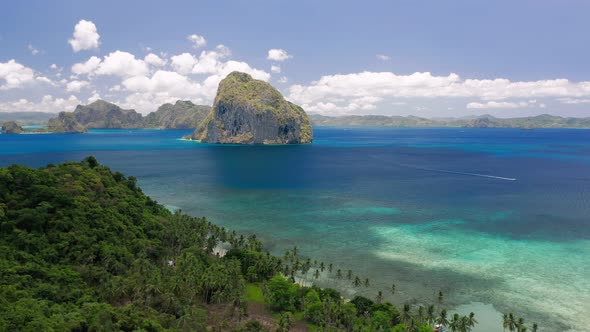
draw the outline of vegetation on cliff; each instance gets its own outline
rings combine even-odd
[[[83,125],[78,122],[75,117],[73,113],[67,112],[60,112],[58,117],[50,119],[48,122],[47,128],[41,129],[36,131],[42,132],[63,133],[82,133],[87,132],[87,128]]]
[[[92,103],[87,105],[78,105],[73,113],[77,121],[88,128],[140,128],[144,127],[143,116],[132,109],[124,109],[112,103],[107,102],[103,100],[97,100]]]
[[[23,132],[24,131],[22,127],[18,125],[15,121],[7,121],[2,124],[1,131],[2,129],[2,134],[18,134]]]
[[[160,106],[157,111],[149,113],[144,119],[145,126],[152,128],[177,129],[195,129],[204,120],[211,110],[211,106],[201,105],[197,105],[189,101],[178,100],[175,104],[167,103]]]

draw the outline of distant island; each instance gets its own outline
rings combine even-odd
[[[220,82],[214,104],[209,114],[194,132],[190,138],[210,143],[255,144],[289,144],[310,143],[313,139],[312,129],[307,115],[302,108],[286,100],[279,91],[266,82],[254,79],[248,74],[240,72],[233,72]]]
[[[310,114],[311,121],[314,126],[376,126],[399,127],[455,127],[478,128],[519,128],[524,129],[547,128],[590,128],[590,118],[581,118],[563,117],[545,114],[536,116],[513,118],[499,118],[488,115],[484,115],[472,117],[441,119],[431,119],[414,116],[399,116],[367,115],[361,116],[357,115],[332,117],[316,114]]]
[[[14,121],[7,121],[2,124],[2,133],[7,134],[18,134],[23,133],[24,129]]]

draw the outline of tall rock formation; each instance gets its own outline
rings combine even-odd
[[[160,106],[157,111],[152,112],[145,117],[145,126],[152,128],[175,129],[195,129],[206,117],[211,109],[211,106],[196,105],[190,101],[177,100],[175,104],[167,103]]]
[[[57,118],[53,118],[48,121],[47,128],[39,130],[43,132],[64,133],[83,133],[87,132],[87,128],[78,122],[75,117],[73,113],[69,112],[60,112]]]
[[[5,121],[2,125],[1,130],[3,135],[4,134],[19,134],[24,132],[23,128],[20,126],[14,121]]]
[[[233,72],[220,82],[214,104],[208,116],[192,135],[192,139],[210,143],[257,144],[291,144],[310,143],[313,139],[312,127],[307,115],[302,108],[284,99],[280,92],[264,81],[253,79],[249,74],[238,72]]]
[[[78,105],[73,113],[75,117],[76,121],[88,128],[144,128],[144,121],[142,115],[131,109],[127,110],[116,105],[102,100],[98,100],[88,105]]]

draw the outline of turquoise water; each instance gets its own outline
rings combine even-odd
[[[350,296],[358,292],[372,297],[395,281],[398,291],[390,300],[396,302],[429,303],[441,289],[448,307],[479,303],[478,307],[517,312],[528,321],[537,321],[549,331],[575,330],[586,331],[590,322],[590,130],[539,130],[432,128],[325,128],[315,128],[315,143],[302,146],[217,146],[179,140],[187,131],[151,130],[95,130],[83,135],[0,135],[0,166],[16,163],[38,166],[68,160],[79,160],[91,153],[113,169],[137,176],[144,191],[159,201],[194,215],[209,217],[212,221],[243,232],[259,234],[273,253],[281,254],[288,248],[297,245],[303,253],[372,280],[370,288],[355,289],[349,283],[324,276],[318,282],[323,285],[337,287]]]

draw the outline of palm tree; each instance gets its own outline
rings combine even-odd
[[[425,308],[421,305],[419,305],[417,313],[416,318],[421,325],[424,321],[425,317]]]
[[[449,323],[449,328],[450,332],[459,332],[460,327],[460,323],[461,319],[459,315],[460,314],[455,313]]]
[[[524,319],[519,317],[516,323],[516,331],[521,332],[523,332],[527,330],[527,328],[524,324]]]
[[[459,331],[462,332],[470,332],[472,328],[469,324],[470,324],[470,320],[468,316],[464,316],[460,318]]]
[[[331,262],[328,266],[328,271],[331,273],[333,269],[333,265]]]
[[[382,303],[383,299],[383,295],[382,291],[378,291],[377,298],[376,296],[376,301],[378,304]]]
[[[412,319],[411,310],[411,306],[408,304],[404,304],[402,311],[400,314],[400,318],[401,322],[407,326],[410,322]]]
[[[296,257],[298,254],[298,250],[297,246],[294,246],[292,252],[294,257]]]
[[[336,273],[336,277],[337,279],[341,279],[342,277],[342,273],[341,269],[338,269]]]
[[[348,270],[347,275],[347,277],[350,281],[352,278],[352,270]]]
[[[395,283],[392,283],[392,285],[390,289],[391,294],[394,295],[396,290],[396,287]]]
[[[509,313],[508,316],[508,328],[510,332],[516,331],[517,327],[517,320],[515,316],[511,313]]]
[[[447,327],[449,324],[449,322],[447,318],[447,313],[446,309],[442,309],[439,315],[436,320],[436,323],[442,325],[443,327]]]
[[[369,280],[369,278],[366,278],[364,282],[364,286],[367,287],[371,286],[370,285]]]
[[[318,279],[320,275],[320,271],[316,269],[314,275],[315,279]]]
[[[430,305],[427,307],[426,314],[426,319],[428,323],[428,324],[432,325],[434,322],[436,317],[435,310],[435,305]]]
[[[438,296],[438,301],[441,305],[443,301],[443,295],[442,291],[439,291]]]
[[[357,276],[356,276],[353,283],[354,286],[357,287],[361,285],[361,279]]]
[[[479,322],[474,318],[475,314],[472,312],[471,312],[468,317],[468,326],[472,328]]]
[[[538,325],[537,323],[533,323],[531,330],[533,332],[538,332]]]
[[[506,330],[510,325],[509,321],[508,314],[504,314],[503,316],[502,314],[502,327],[504,328],[504,332],[506,332]]]

